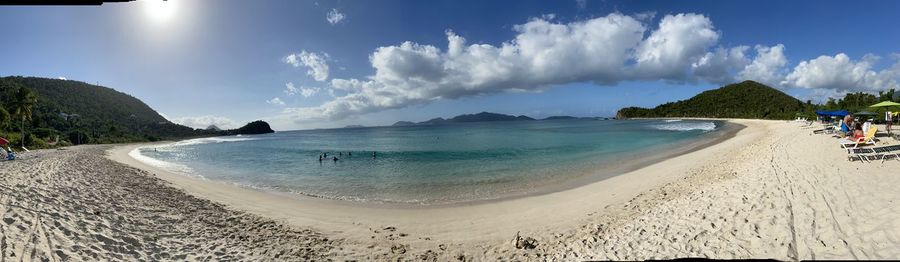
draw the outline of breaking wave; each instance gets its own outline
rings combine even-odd
[[[659,130],[676,131],[688,131],[695,130],[710,131],[715,130],[716,124],[712,122],[694,122],[672,121],[673,122],[666,121],[666,124],[661,124],[653,125],[652,127]]]

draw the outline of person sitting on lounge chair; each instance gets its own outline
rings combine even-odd
[[[865,133],[863,132],[863,128],[862,124],[858,123],[856,123],[852,132],[848,134],[851,140],[856,141],[860,139],[861,138],[865,137]]]

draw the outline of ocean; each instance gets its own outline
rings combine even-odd
[[[699,120],[583,120],[568,120],[485,122],[430,126],[375,127],[288,131],[270,134],[203,138],[145,146],[137,149],[130,154],[141,161],[172,172],[281,194],[373,203],[412,205],[448,204],[509,198],[553,191],[614,176],[649,163],[651,159],[668,157],[712,140],[723,132],[724,122]],[[327,158],[319,162],[319,156],[327,153]]]

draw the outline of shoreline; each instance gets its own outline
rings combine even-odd
[[[202,174],[188,174],[167,170],[157,166],[152,166],[139,159],[135,159],[143,165],[158,171],[172,173],[215,183],[292,198],[309,198],[323,200],[342,205],[379,208],[400,209],[422,209],[465,206],[485,204],[507,201],[520,198],[540,196],[573,189],[634,171],[650,165],[712,146],[733,137],[746,126],[721,119],[703,119],[717,122],[718,127],[713,131],[685,141],[681,141],[650,150],[639,151],[589,164],[575,171],[567,178],[557,179],[552,183],[546,182],[540,183],[536,187],[497,194],[487,198],[431,202],[407,202],[374,200],[368,201],[352,200],[335,198],[302,192],[285,192],[256,187],[225,181],[209,180]],[[132,158],[131,154],[141,147],[153,145],[175,143],[179,141],[160,141],[148,143],[137,143],[128,145],[131,151],[125,152]]]
[[[357,238],[370,226],[392,225],[435,238],[441,238],[458,241],[463,239],[492,241],[507,239],[518,231],[518,227],[525,225],[529,228],[543,229],[554,228],[583,218],[590,211],[626,201],[642,192],[678,178],[678,173],[671,170],[689,168],[693,163],[752,140],[754,136],[759,135],[758,128],[747,128],[734,129],[732,135],[722,137],[722,141],[697,149],[615,176],[565,190],[482,203],[420,208],[403,208],[376,206],[360,203],[311,197],[291,197],[240,187],[229,183],[198,179],[172,173],[150,166],[130,157],[127,153],[144,144],[135,144],[115,147],[109,151],[108,158],[154,174],[193,195],[226,204],[236,209],[253,213],[295,225],[305,225],[324,231],[330,230],[350,239]],[[434,229],[435,224],[445,226]],[[472,227],[476,220],[479,225]]]

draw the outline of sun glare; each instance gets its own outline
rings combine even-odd
[[[177,11],[177,7],[173,1],[153,0],[144,0],[143,3],[145,12],[149,19],[155,22],[162,23],[171,20]]]

